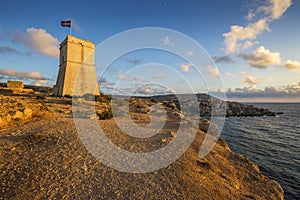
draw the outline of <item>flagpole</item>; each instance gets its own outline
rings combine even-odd
[[[72,32],[72,21],[70,17],[71,24],[69,29],[69,33],[71,36]]]

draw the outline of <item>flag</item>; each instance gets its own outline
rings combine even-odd
[[[66,20],[68,21],[61,21],[61,26],[66,27],[71,27],[71,20]]]

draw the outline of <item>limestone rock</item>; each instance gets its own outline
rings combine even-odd
[[[174,131],[170,131],[170,135],[173,137],[176,137],[177,133]]]
[[[25,120],[26,119],[30,119],[31,118],[33,113],[32,109],[28,108],[25,108],[23,112]]]
[[[90,117],[90,119],[94,120],[98,120],[99,118],[97,114],[92,114]]]
[[[200,118],[199,123],[199,129],[205,132],[207,132],[210,124],[210,121],[206,119],[202,118]]]
[[[12,119],[23,119],[24,117],[23,112],[19,111],[14,111],[12,115]]]
[[[166,143],[168,140],[165,138],[161,139],[162,144],[163,143]]]
[[[168,112],[168,116],[171,118],[176,119],[183,119],[184,117],[184,113],[183,115],[180,111],[176,110],[172,110]]]

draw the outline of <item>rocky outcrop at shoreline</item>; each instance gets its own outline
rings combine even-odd
[[[199,113],[200,117],[206,117],[211,116],[212,110],[212,103],[215,109],[214,115],[217,116],[219,112],[221,116],[222,115],[223,115],[227,117],[235,117],[233,116],[242,117],[265,116],[274,116],[279,115],[284,113],[276,113],[264,108],[258,108],[252,105],[239,103],[237,102],[225,101],[211,97],[205,94],[196,94],[197,97],[199,105]],[[183,94],[179,95],[165,95],[149,97],[135,97],[138,98],[145,99],[149,100],[149,99],[157,101],[163,102],[167,105],[171,105],[176,108],[180,110],[180,103],[178,100],[177,96],[181,96],[179,97],[184,100],[184,99],[189,100],[189,95],[186,95]],[[224,104],[225,104],[227,108],[226,112],[221,110],[217,110],[222,108]]]
[[[259,108],[255,107],[252,105],[247,105],[235,102],[228,102],[227,117],[235,116],[242,117],[246,117],[251,116],[249,117],[256,116],[276,116],[276,113],[264,108]],[[279,114],[281,114],[280,112]]]

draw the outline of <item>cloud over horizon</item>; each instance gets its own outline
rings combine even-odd
[[[170,88],[162,87],[157,87],[157,85],[153,84],[145,84],[140,86],[136,89],[134,94],[137,95],[144,95],[151,96],[158,95],[171,94],[175,93],[174,89]]]
[[[270,65],[279,65],[281,62],[280,53],[276,52],[272,52],[264,47],[265,46],[261,46],[259,47],[251,53],[247,54],[244,53],[240,53],[239,56],[243,58],[250,66],[257,68],[265,68],[269,66]]]
[[[31,82],[31,85],[37,86],[41,86],[46,84],[48,81],[49,80],[37,80],[33,82]]]
[[[10,68],[6,69],[0,69],[0,75],[12,77],[19,78],[31,79],[36,80],[48,80],[38,72],[36,71],[30,72],[18,71],[14,69]]]
[[[14,35],[13,41],[17,43],[21,43],[25,45],[28,48],[37,53],[55,58],[58,58],[59,54],[59,43],[58,39],[54,37],[44,29],[38,29],[31,27],[33,28],[27,28],[26,32],[25,34],[19,31],[15,32]]]
[[[237,88],[233,90],[232,89],[228,89],[226,94],[228,98],[238,98],[243,99],[248,98],[246,99],[264,98],[293,99],[299,99],[300,97],[300,81],[299,83],[295,83],[290,85],[277,87],[272,86],[268,86],[263,89],[259,89],[255,86],[251,86],[242,88]]]

